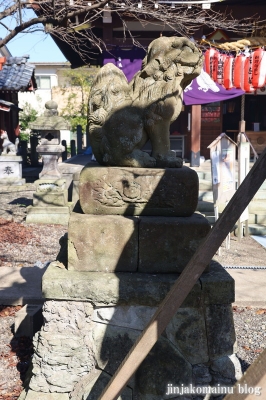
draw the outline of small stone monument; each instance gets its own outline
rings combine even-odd
[[[200,69],[201,55],[194,45],[185,38],[162,38],[151,42],[141,71],[132,79],[136,97],[130,97],[130,89],[120,77],[122,72],[110,65],[100,70],[91,89],[89,121],[92,147],[96,158],[101,165],[88,164],[80,173],[79,185],[81,210],[71,213],[67,241],[62,248],[67,248],[68,257],[51,263],[43,277],[42,288],[45,301],[43,311],[44,325],[34,338],[33,370],[26,399],[94,400],[99,398],[100,394],[200,244],[210,230],[210,225],[204,216],[196,212],[198,197],[198,177],[195,171],[182,165],[182,161],[170,153],[166,132],[171,120],[179,114],[182,101],[182,90]],[[118,400],[160,400],[170,398],[184,400],[204,400],[208,387],[216,388],[218,393],[220,386],[230,386],[241,374],[240,364],[235,354],[235,336],[231,304],[234,300],[234,281],[221,265],[213,261],[208,265],[188,296],[153,348],[124,389]],[[151,156],[144,153],[141,147],[149,137],[152,141],[153,150]],[[192,388],[199,388],[194,397]]]
[[[8,137],[7,132],[2,130],[0,137],[3,141],[2,145],[3,149],[0,158],[0,185],[7,186],[19,185],[20,186],[25,184],[25,179],[22,178],[22,157],[17,155],[18,147],[18,143],[19,139],[17,137],[15,144],[10,141]]]
[[[58,158],[65,149],[60,143],[60,130],[69,128],[68,122],[58,115],[58,106],[56,102],[51,100],[45,103],[46,110],[43,115],[30,125],[32,131],[38,133],[41,137],[41,142],[36,149],[38,153],[42,156],[43,164],[43,168],[39,175],[39,180],[35,181],[36,191],[33,195],[33,206],[27,207],[27,215],[26,222],[31,223],[48,223],[67,224],[68,222],[71,205],[68,202],[68,190],[65,179],[63,179],[58,168]]]

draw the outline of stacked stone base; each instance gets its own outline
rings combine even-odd
[[[60,263],[54,262],[48,268],[43,279],[43,292],[46,299],[43,310],[44,326],[34,339],[35,353],[33,359],[33,373],[26,399],[97,399],[106,383],[114,373],[138,337],[177,278],[178,274],[107,273],[67,271]],[[235,355],[235,337],[231,305],[234,300],[234,281],[226,271],[216,262],[212,262],[209,271],[203,274],[163,334],[135,374],[120,398],[125,399],[157,400],[175,398],[184,400],[203,399],[204,395],[185,394],[181,396],[168,394],[171,383],[173,387],[205,387],[231,386],[241,375],[240,365]],[[222,395],[214,398],[221,399]]]
[[[195,171],[188,169],[148,169],[92,167],[88,165],[80,174],[80,206],[84,213],[71,213],[68,232],[68,253],[67,268],[60,262],[51,263],[44,275],[42,285],[43,295],[46,300],[43,309],[44,325],[34,339],[35,353],[33,359],[33,368],[26,399],[98,400],[101,392],[117,369],[195,252],[210,230],[207,220],[195,212],[198,193],[198,179]],[[240,365],[235,355],[235,336],[231,304],[234,300],[234,281],[219,263],[211,262],[155,345],[131,379],[119,398],[123,400],[160,400],[165,399],[202,400],[209,386],[218,388],[232,385],[241,373]],[[202,392],[191,393],[193,388],[204,388]],[[220,400],[223,396],[217,395],[215,399]]]

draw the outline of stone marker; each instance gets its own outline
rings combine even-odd
[[[9,139],[6,131],[1,130],[1,137],[3,144],[2,143],[3,150],[0,156],[0,185],[9,186],[18,185],[20,186],[25,184],[25,179],[22,179],[22,157],[17,155],[18,145],[18,137],[16,140],[16,144],[12,143]]]

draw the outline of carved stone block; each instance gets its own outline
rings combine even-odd
[[[89,164],[81,171],[79,187],[81,208],[85,214],[134,215],[142,215],[153,216],[157,215],[168,216],[189,216],[193,214],[196,209],[198,200],[198,177],[196,172],[188,167],[163,169],[116,167],[110,167],[92,166]]]
[[[12,178],[21,179],[22,177],[22,158],[21,156],[13,155],[8,155],[10,154],[6,155],[0,156],[0,179],[8,179]]]
[[[70,218],[68,240],[68,269],[80,271],[99,271],[106,272],[123,271],[132,272],[137,270],[138,258],[138,219],[133,217],[111,216],[101,216],[87,215],[72,213]]]
[[[188,262],[195,252],[203,238],[205,238],[211,228],[209,222],[201,215],[196,213],[189,217],[141,217],[139,231],[139,267],[137,271],[147,273],[166,273],[164,272],[178,273],[182,272]]]

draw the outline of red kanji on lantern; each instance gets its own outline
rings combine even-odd
[[[219,54],[218,57],[218,61],[217,76],[217,80],[216,80],[219,84],[223,85],[224,81],[224,63],[226,59],[226,55],[224,54]]]
[[[254,51],[253,55],[252,76],[251,81],[252,79],[252,86],[256,89],[263,87],[265,85],[266,69],[266,52],[261,48],[259,48]]]
[[[216,80],[217,78],[218,59],[219,53],[216,49],[212,48],[209,48],[205,53],[205,71],[210,75],[212,79]]]
[[[253,57],[254,53],[253,52],[246,58],[244,68],[244,90],[248,93],[254,92],[255,89],[254,88],[252,84],[252,73],[253,61]]]

